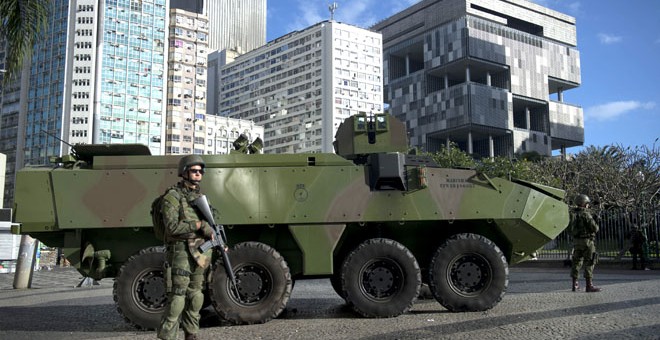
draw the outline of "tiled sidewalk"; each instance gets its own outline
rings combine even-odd
[[[58,268],[60,267],[49,270],[45,270],[35,271],[33,274],[31,288],[43,288],[66,287],[75,287],[83,280],[83,276],[72,267],[68,267]],[[16,273],[2,273],[0,276],[0,289],[13,289],[14,275]],[[112,285],[113,281],[112,279],[105,279],[100,282],[103,286],[108,284]]]

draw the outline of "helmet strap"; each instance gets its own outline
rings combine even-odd
[[[192,180],[188,174],[187,173],[187,169],[186,172],[184,172],[183,178],[185,185],[191,188],[196,188],[200,183],[200,181],[198,180]]]

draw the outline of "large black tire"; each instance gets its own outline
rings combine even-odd
[[[129,323],[138,329],[153,330],[158,327],[167,302],[165,283],[163,275],[163,266],[166,258],[164,247],[151,247],[142,250],[137,254],[130,257],[120,269],[113,285],[113,297],[120,315]]]
[[[495,243],[480,235],[466,233],[454,235],[448,239],[436,251],[431,261],[429,271],[429,285],[434,298],[443,306],[452,312],[481,311],[487,310],[495,306],[502,298],[508,286],[508,267],[505,256]]]
[[[335,273],[329,278],[331,286],[336,293],[343,299],[345,299],[345,295],[344,295],[342,282],[340,273]]]
[[[292,281],[288,265],[282,256],[275,250],[266,244],[255,242],[245,242],[235,246],[228,254],[236,277],[240,300],[236,297],[236,293],[226,273],[222,259],[216,262],[211,276],[212,280],[208,285],[213,306],[218,314],[224,319],[234,324],[247,324],[264,323],[278,316],[284,309],[289,299],[292,289]]]
[[[393,240],[381,238],[374,238],[366,241],[361,244],[347,256],[343,264],[341,272],[343,295],[348,304],[352,306],[356,312],[365,317],[393,317],[407,312],[412,306],[419,293],[421,282],[421,274],[419,266],[413,254],[401,244]]]

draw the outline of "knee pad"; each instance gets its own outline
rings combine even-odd
[[[204,296],[201,290],[189,290],[188,293],[188,297],[190,305],[192,310],[198,311],[202,308],[204,301]]]

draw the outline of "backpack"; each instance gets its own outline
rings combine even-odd
[[[583,220],[578,211],[574,210],[570,212],[570,220],[568,229],[569,229],[572,236],[575,237],[582,237],[585,231],[584,229]]]
[[[165,198],[168,193],[172,190],[174,190],[174,187],[170,187],[161,195],[156,198],[152,203],[150,212],[152,219],[153,230],[156,238],[159,240],[164,242],[166,239],[167,228],[165,224],[162,212],[162,205]]]

